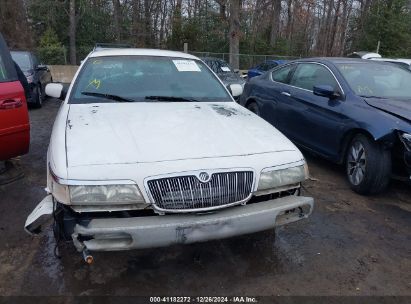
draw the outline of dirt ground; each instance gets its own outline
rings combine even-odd
[[[207,295],[406,295],[411,296],[411,186],[395,181],[384,194],[371,197],[359,196],[350,190],[345,180],[342,168],[306,154],[313,179],[304,184],[304,193],[314,197],[316,204],[313,215],[308,219],[277,229],[275,243],[268,233],[249,246],[246,237],[160,249],[107,253],[95,253],[95,264],[87,266],[72,246],[65,246],[61,260],[52,255],[55,243],[50,227],[41,237],[32,237],[24,232],[23,226],[28,214],[45,195],[44,189],[46,181],[46,152],[54,118],[59,107],[59,101],[47,100],[42,109],[30,109],[31,125],[31,152],[17,161],[25,173],[25,177],[14,183],[0,187],[0,295]]]

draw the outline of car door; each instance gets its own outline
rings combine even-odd
[[[259,81],[259,88],[256,93],[259,104],[260,116],[269,122],[281,131],[283,131],[281,123],[281,115],[284,115],[281,111],[282,107],[281,106],[282,103],[288,103],[289,95],[289,86],[287,85],[295,65],[290,64],[279,69],[269,72],[265,75],[263,80]]]
[[[23,87],[18,80],[17,74],[11,57],[4,40],[0,34],[0,161],[21,155],[27,153],[29,146],[29,122],[27,106]]]
[[[313,150],[329,158],[333,158],[337,155],[343,133],[342,131],[345,123],[348,119],[344,112],[345,103],[342,98],[338,98],[332,99],[325,97],[314,95],[313,91],[313,87],[319,85],[329,85],[342,96],[345,95],[335,76],[326,65],[318,63],[299,63],[294,72],[290,80],[290,84],[291,88],[289,102],[283,104],[283,125],[291,139],[297,143]]]

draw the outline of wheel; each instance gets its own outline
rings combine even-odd
[[[347,150],[346,159],[346,172],[348,181],[350,184],[351,189],[360,194],[373,194],[381,192],[387,187],[390,180],[391,170],[391,156],[390,151],[386,149],[380,144],[376,142],[364,135],[360,134],[354,137]]]
[[[42,84],[39,84],[41,95],[41,101],[43,102],[46,98],[45,91],[45,87],[44,90]]]
[[[43,96],[41,86],[42,85],[38,84],[35,89],[34,95],[33,97],[34,101],[33,106],[36,108],[41,108],[42,106]]]
[[[252,102],[247,105],[247,109],[254,113],[255,114],[259,116],[260,116],[260,112],[258,106],[256,102]]]

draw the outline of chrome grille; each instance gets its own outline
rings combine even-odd
[[[157,207],[164,210],[186,210],[215,208],[243,201],[249,197],[252,191],[253,179],[253,172],[249,171],[243,171],[239,172],[225,172],[212,174],[208,182],[200,182],[197,177],[193,175],[163,178],[148,181],[147,185]]]

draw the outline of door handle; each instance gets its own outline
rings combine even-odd
[[[13,99],[8,99],[0,100],[0,110],[14,109],[17,108],[21,107],[23,104],[23,103],[22,99],[18,98],[11,98]]]
[[[284,91],[282,92],[281,93],[281,94],[286,96],[291,97],[291,94],[288,92]]]

